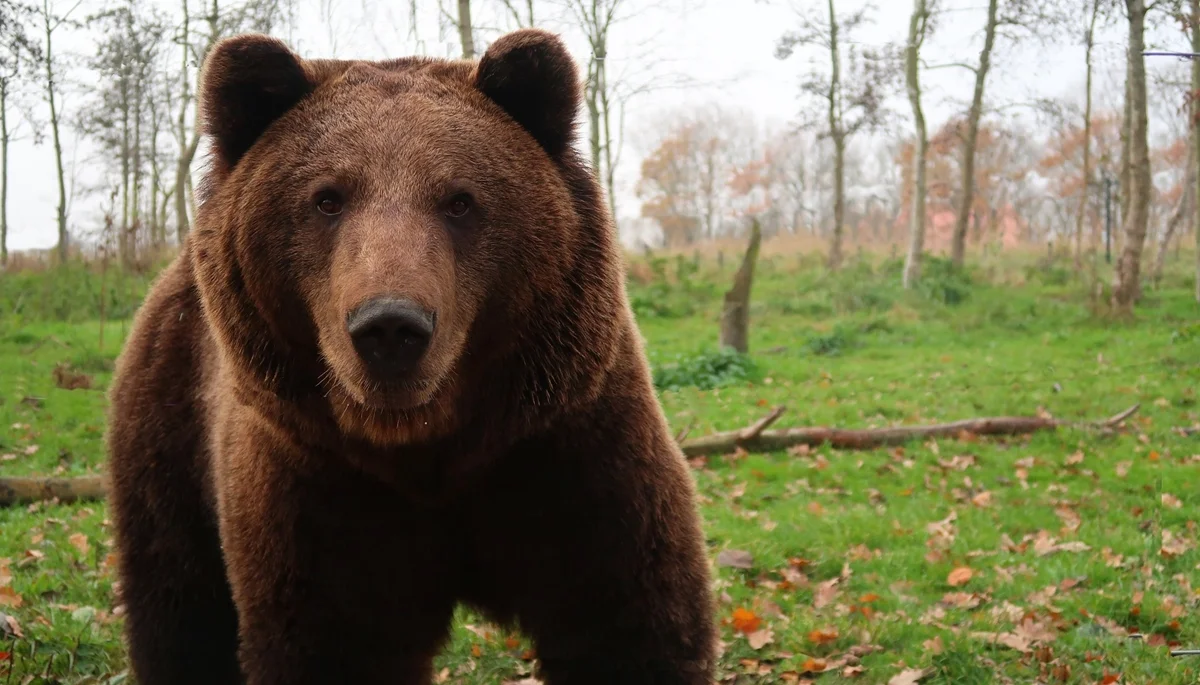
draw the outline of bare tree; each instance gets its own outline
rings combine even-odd
[[[500,0],[501,5],[503,6],[518,27],[531,27],[536,26],[534,8],[534,0]]]
[[[832,140],[834,155],[833,225],[828,262],[830,269],[837,269],[842,263],[846,207],[845,178],[845,155],[848,140],[860,131],[880,125],[885,117],[884,98],[890,70],[881,67],[882,61],[868,53],[860,57],[853,47],[853,32],[865,23],[867,15],[876,8],[867,5],[848,15],[839,17],[833,0],[827,0],[827,14],[804,10],[798,12],[800,19],[800,29],[785,34],[777,45],[776,56],[781,59],[789,58],[798,47],[811,46],[820,47],[828,53],[829,71],[827,76],[819,72],[810,73],[801,83],[801,91],[824,102],[827,120],[821,135]],[[849,69],[844,79],[841,47],[843,39],[851,43]]]
[[[60,125],[58,67],[53,50],[53,34],[69,21],[69,17],[81,4],[81,0],[61,15],[56,15],[49,0],[43,0],[40,11],[45,41],[42,54],[45,80],[45,94],[48,103],[56,166],[56,177],[59,194],[59,199],[56,209],[57,237],[56,255],[60,264],[65,264],[68,254],[69,240],[67,224],[67,193]]]
[[[964,263],[967,231],[974,201],[975,179],[975,155],[982,112],[985,83],[991,64],[991,55],[994,47],[999,17],[998,10],[999,0],[989,0],[985,30],[984,44],[980,52],[978,65],[970,68],[976,74],[972,99],[967,118],[967,131],[962,149],[961,178],[962,188],[952,241],[952,263],[960,268]]]
[[[1101,0],[1084,0],[1091,6],[1090,17],[1085,34],[1085,64],[1086,68],[1085,105],[1083,123],[1083,153],[1082,184],[1076,218],[1074,255],[1076,270],[1082,267],[1082,244],[1089,191],[1092,178],[1091,155],[1092,139],[1093,81],[1093,53],[1095,42],[1095,31],[1101,8]]]
[[[926,218],[926,186],[928,137],[921,99],[922,95],[920,84],[920,50],[929,29],[932,15],[931,6],[935,0],[914,0],[905,53],[905,70],[906,88],[914,119],[915,135],[913,157],[913,179],[910,222],[910,243],[902,278],[902,286],[906,289],[912,288],[919,278],[923,250]]]
[[[15,125],[9,118],[9,112],[22,88],[34,78],[37,66],[41,59],[41,50],[26,32],[26,23],[35,20],[36,8],[17,2],[7,1],[0,5],[0,87],[0,272],[8,263],[7,236],[8,226],[7,209],[9,170],[8,162],[9,146],[15,139]],[[30,118],[27,112],[25,118]]]
[[[1130,313],[1139,294],[1141,262],[1149,219],[1151,184],[1148,135],[1147,89],[1144,54],[1147,5],[1145,0],[1125,0],[1128,29],[1127,111],[1129,124],[1127,136],[1128,162],[1128,185],[1123,189],[1128,206],[1124,208],[1124,245],[1115,271],[1111,305],[1121,314]]]
[[[455,22],[459,35],[462,48],[462,55],[464,59],[475,59],[475,49],[473,33],[474,29],[471,17],[471,11],[470,0],[457,0],[457,17]]]
[[[1192,58],[1191,65],[1190,122],[1190,142],[1192,147],[1191,162],[1191,182],[1193,186],[1192,220],[1196,241],[1196,272],[1195,299],[1200,303],[1200,59]],[[1192,51],[1200,53],[1200,0],[1189,0],[1189,12],[1185,19],[1190,35]]]

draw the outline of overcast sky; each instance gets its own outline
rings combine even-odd
[[[633,188],[650,127],[666,113],[714,101],[752,113],[758,120],[783,125],[817,104],[799,99],[798,82],[805,70],[827,67],[820,52],[800,52],[784,62],[773,56],[778,37],[795,24],[795,7],[817,0],[653,0],[623,0],[631,15],[613,29],[611,70],[639,79],[675,83],[683,76],[692,86],[657,89],[632,101],[626,116],[627,135],[619,169],[618,212],[623,218],[639,213]],[[457,37],[440,27],[434,0],[420,0],[423,9],[414,41],[407,15],[407,0],[297,0],[292,27],[277,31],[305,56],[394,57],[416,52],[448,56],[458,53]],[[988,86],[989,102],[996,105],[1049,97],[1083,102],[1083,0],[1066,0],[1079,5],[1077,28],[1049,43],[999,41]],[[54,214],[57,195],[52,148],[47,130],[46,142],[35,147],[28,139],[13,144],[10,151],[9,244],[14,249],[51,247],[56,241]],[[986,0],[942,0],[945,10],[923,52],[928,65],[977,60],[986,8]],[[957,67],[926,70],[926,112],[930,130],[963,110],[972,90],[973,74]],[[1098,36],[1096,95],[1098,108],[1119,104],[1125,25],[1121,16]],[[911,2],[876,0],[868,23],[856,36],[858,43],[871,46],[904,42]],[[97,181],[97,166],[73,129],[65,128],[66,162],[81,186]],[[99,222],[99,194],[75,198],[69,210],[73,233],[91,232]],[[585,44],[560,9],[539,0],[548,28],[564,33],[580,62],[586,60]],[[484,44],[505,28],[496,0],[473,0]],[[55,51],[82,57],[92,53],[93,37],[84,30],[65,35]],[[83,100],[77,85],[95,78],[77,67],[69,75],[75,85],[64,100],[68,118],[74,118]],[[1183,50],[1187,39],[1169,26],[1154,33],[1150,47]],[[1149,73],[1181,73],[1182,63],[1172,58],[1151,58],[1146,65]],[[906,133],[910,123],[906,101],[896,100],[897,126]],[[863,6],[859,0],[838,0],[840,13]],[[1155,112],[1151,131],[1165,127],[1165,112]],[[92,0],[76,12],[92,12],[98,5]],[[162,7],[174,11],[174,1]]]

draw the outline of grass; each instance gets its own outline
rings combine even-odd
[[[1191,297],[1185,258],[1157,290],[1148,289],[1133,321],[1114,321],[1090,304],[1083,286],[1056,264],[992,260],[959,275],[932,263],[925,287],[909,294],[898,290],[898,264],[858,262],[831,276],[802,256],[765,257],[755,278],[750,357],[742,359],[716,350],[716,308],[734,265],[681,257],[631,263],[630,290],[669,420],[694,435],[746,426],[780,403],[789,407],[777,425],[878,426],[1041,411],[1072,421],[1106,417],[1138,401],[1142,410],[1115,435],[1073,428],[1006,440],[939,441],[866,452],[802,450],[692,460],[720,598],[722,683],[885,682],[905,669],[922,669],[925,683],[1057,682],[1195,683],[1200,658],[1168,656],[1169,645],[1200,646],[1197,514],[1200,501],[1200,437],[1183,429],[1200,425],[1200,310]],[[23,638],[0,637],[0,683],[126,683],[119,608],[113,606],[111,534],[102,504],[49,504],[0,510],[0,610],[18,621]],[[127,325],[123,319],[100,327],[81,310],[69,308],[68,323],[26,314],[0,319],[0,475],[92,473],[103,468],[103,390]],[[451,642],[436,664],[441,682],[500,683],[528,677],[535,657],[528,642],[460,610]],[[93,389],[55,388],[51,370],[62,362],[93,377]]]

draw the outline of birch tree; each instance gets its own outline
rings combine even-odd
[[[0,272],[6,267],[8,262],[7,238],[8,230],[7,207],[9,172],[9,146],[16,138],[17,119],[9,114],[22,115],[19,100],[25,86],[35,78],[37,65],[41,59],[41,49],[28,35],[25,26],[36,18],[36,9],[29,5],[13,2],[5,2],[0,7]]]
[[[68,255],[69,241],[67,218],[67,193],[64,163],[64,153],[61,135],[61,117],[60,66],[56,59],[53,47],[55,33],[68,23],[70,15],[81,5],[81,0],[61,15],[55,12],[50,0],[42,0],[40,11],[44,40],[41,60],[43,69],[45,95],[49,110],[49,116],[56,167],[56,176],[58,195],[58,202],[56,208],[56,219],[57,235],[56,256],[60,264],[65,264]]]
[[[934,0],[914,0],[905,51],[905,75],[906,89],[914,120],[913,186],[911,203],[909,247],[902,277],[902,286],[906,289],[912,288],[919,278],[923,250],[926,219],[926,185],[928,136],[922,104],[922,93],[920,83],[920,49],[930,29]]]
[[[1127,131],[1127,170],[1128,184],[1123,190],[1127,205],[1124,209],[1124,244],[1115,270],[1111,304],[1118,314],[1130,314],[1139,294],[1141,263],[1149,221],[1150,195],[1152,191],[1148,136],[1147,90],[1144,54],[1146,16],[1148,8],[1146,0],[1125,0],[1128,27],[1126,109],[1129,123]]]
[[[827,0],[827,10],[824,14],[814,9],[798,11],[800,22],[799,28],[784,35],[777,44],[776,57],[782,60],[790,57],[798,48],[808,46],[817,47],[827,53],[829,69],[827,74],[814,70],[801,81],[801,92],[822,102],[826,115],[820,136],[831,141],[834,154],[833,226],[827,265],[836,270],[843,260],[846,205],[845,190],[845,159],[847,142],[858,132],[881,126],[885,117],[884,101],[890,74],[877,55],[859,53],[854,47],[854,32],[866,23],[867,16],[876,9],[869,4],[852,13],[839,16],[833,0]],[[851,44],[849,64],[843,65],[842,42]],[[843,78],[843,66],[849,67]]]

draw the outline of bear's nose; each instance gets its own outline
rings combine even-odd
[[[433,334],[436,316],[409,300],[386,297],[370,299],[352,311],[347,319],[347,329],[357,352],[372,374],[382,377],[394,376],[410,372],[415,368],[427,349]]]

